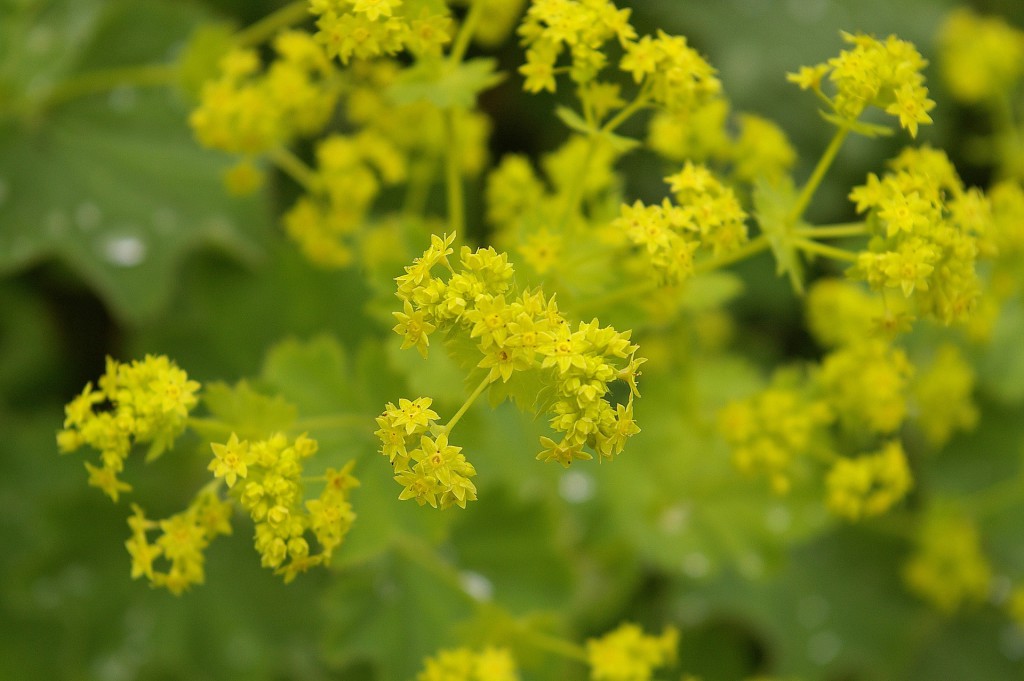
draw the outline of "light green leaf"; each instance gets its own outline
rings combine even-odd
[[[595,128],[589,124],[577,113],[573,110],[565,106],[558,106],[555,110],[556,116],[571,129],[576,131],[586,136],[594,134],[597,132]]]
[[[426,101],[443,110],[459,108],[468,109],[473,107],[479,94],[501,82],[505,75],[496,72],[497,61],[489,58],[475,58],[454,65],[446,60],[421,60],[403,72],[389,89],[388,94],[393,102],[400,105]]]
[[[460,515],[452,529],[452,541],[459,566],[486,580],[482,583],[493,589],[492,597],[511,612],[524,614],[536,609],[557,610],[564,605],[566,595],[573,587],[572,575],[566,553],[557,546],[558,517],[552,509],[541,504],[535,498],[530,502],[517,501],[508,490],[489,486],[487,495],[477,502],[473,513]]]
[[[209,440],[226,440],[232,430],[242,439],[262,439],[275,432],[290,429],[294,423],[297,414],[295,407],[279,396],[270,397],[254,390],[245,380],[233,386],[218,382],[205,385],[203,391],[203,401],[212,415],[219,423],[213,424],[195,418],[192,428]]]
[[[322,335],[307,342],[291,339],[280,342],[267,353],[261,374],[262,380],[276,389],[296,407],[303,418],[337,415],[351,411],[358,398],[359,393],[343,348],[332,336]]]
[[[753,193],[754,213],[762,231],[768,236],[776,262],[776,271],[779,276],[787,275],[795,292],[802,295],[804,288],[804,276],[803,265],[798,251],[792,244],[791,232],[797,225],[793,224],[790,214],[797,198],[796,190],[791,180],[787,178],[782,182],[775,184],[760,179],[756,182]]]
[[[428,547],[411,540],[402,549],[357,569],[349,569],[322,601],[328,622],[324,637],[325,656],[334,664],[341,666],[360,661],[368,662],[377,670],[377,679],[413,679],[426,656],[435,654],[439,648],[457,645],[451,631],[454,624],[471,613],[470,599],[458,583],[455,571]]]

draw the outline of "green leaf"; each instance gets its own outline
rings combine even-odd
[[[803,265],[798,251],[792,244],[791,231],[797,227],[793,222],[790,215],[797,198],[797,193],[790,177],[775,185],[763,179],[757,179],[753,193],[754,213],[761,229],[768,237],[776,262],[776,271],[779,276],[787,275],[796,294],[802,294],[804,289],[804,276]]]
[[[597,130],[583,119],[578,113],[566,106],[558,106],[555,110],[556,116],[571,129],[576,131],[586,136],[596,134]]]
[[[771,493],[765,480],[745,478],[732,464],[728,448],[713,427],[717,411],[727,400],[751,393],[758,383],[752,366],[728,358],[702,357],[694,359],[685,377],[656,374],[645,376],[642,398],[635,403],[636,419],[642,430],[627,445],[624,452],[606,465],[574,469],[592,475],[599,500],[608,507],[618,534],[628,539],[646,560],[699,579],[734,565],[753,573],[767,572],[780,560],[788,545],[819,533],[829,525],[818,486],[794,484],[794,489],[784,498]],[[679,413],[697,413],[690,419],[679,418]]]
[[[256,391],[244,380],[232,386],[220,382],[204,385],[203,401],[212,415],[218,422],[214,424],[198,419],[192,421],[194,430],[207,439],[216,440],[226,439],[233,430],[241,439],[262,439],[273,433],[291,428],[296,419],[296,408],[280,396],[271,397]]]
[[[0,185],[4,202],[0,216],[0,274],[18,271],[42,260],[58,259],[79,275],[122,320],[135,322],[154,316],[167,301],[175,285],[177,268],[190,251],[211,246],[251,263],[261,258],[263,234],[269,229],[269,213],[260,201],[229,199],[221,186],[220,174],[228,163],[222,155],[198,148],[185,124],[188,109],[171,88],[139,89],[113,80],[108,91],[48,106],[46,94],[20,93],[12,105],[24,109],[14,117],[0,118]],[[113,3],[105,14],[87,23],[85,35],[75,35],[76,53],[63,57],[70,63],[85,61],[93,69],[128,67],[144,63],[165,64],[169,45],[182,38],[202,16],[195,8],[164,3]],[[58,30],[81,12],[78,8],[60,6],[45,14],[32,31]],[[110,63],[110,58],[100,59],[91,44],[103,37],[122,54],[138,61]],[[108,25],[122,22],[126,11],[132,23],[132,39],[126,46],[112,40]],[[48,75],[59,88],[77,75],[68,70]],[[65,35],[59,32],[53,39],[58,43]]]
[[[504,75],[496,72],[497,61],[490,58],[474,58],[454,65],[445,59],[421,60],[403,72],[388,90],[388,95],[394,103],[400,105],[426,101],[443,110],[460,108],[469,109],[475,105],[477,96],[482,92],[493,87],[504,79]]]
[[[473,513],[460,515],[452,530],[452,541],[459,566],[472,572],[485,585],[493,589],[493,598],[514,613],[526,613],[538,609],[556,610],[564,606],[565,596],[573,588],[573,577],[566,554],[556,544],[558,516],[550,508],[539,503],[536,498],[528,502],[515,500],[509,490],[488,486],[488,493],[477,503]]]
[[[291,339],[280,342],[267,353],[261,374],[262,380],[272,386],[297,407],[303,418],[335,415],[351,411],[357,402],[359,392],[343,348],[332,336],[322,335],[307,342]]]
[[[894,134],[894,129],[890,126],[879,124],[874,124],[864,121],[855,120],[851,121],[842,117],[819,110],[821,117],[828,122],[840,128],[846,128],[853,132],[869,138],[874,138],[882,136],[890,136]]]
[[[556,116],[571,129],[587,137],[599,137],[607,142],[611,148],[619,154],[623,154],[634,149],[643,143],[638,140],[599,129],[589,124],[573,110],[564,106],[558,106],[555,111]]]
[[[377,669],[377,679],[413,679],[425,656],[436,654],[439,648],[458,645],[451,632],[454,623],[471,613],[470,600],[459,584],[457,574],[428,547],[413,540],[404,545],[402,549],[359,568],[348,570],[323,600],[328,622],[324,638],[325,655],[334,665],[347,665],[360,661],[368,661]]]

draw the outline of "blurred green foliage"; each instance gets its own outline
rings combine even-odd
[[[231,199],[220,186],[226,159],[197,147],[187,128],[188,94],[174,87],[121,88],[63,99],[61,85],[95,69],[168,63],[197,27],[218,18],[245,25],[278,6],[271,1],[0,0],[0,510],[0,679],[133,679],[407,679],[436,648],[500,632],[522,656],[527,678],[579,679],[583,671],[530,650],[515,615],[552,631],[595,636],[627,618],[655,627],[668,620],[682,627],[684,668],[712,681],[761,672],[809,679],[1013,679],[1024,675],[1024,636],[988,608],[945,620],[906,593],[898,578],[907,543],[871,528],[839,528],[817,500],[797,494],[781,501],[735,474],[708,421],[713,408],[760,385],[757,363],[729,355],[688,367],[687,381],[653,373],[637,411],[645,432],[615,464],[564,471],[535,463],[527,452],[541,426],[507,406],[469,413],[461,438],[477,455],[481,500],[467,512],[441,515],[395,501],[396,489],[369,436],[381,404],[420,384],[459,400],[463,387],[448,366],[412,364],[368,305],[373,294],[359,271],[328,273],[312,269],[273,226],[278,206],[268,198]],[[101,371],[104,354],[125,358],[165,352],[205,385],[220,380],[223,412],[245,376],[264,394],[278,394],[310,420],[343,411],[365,419],[366,428],[317,433],[328,465],[359,460],[358,519],[331,570],[305,574],[287,587],[260,566],[246,537],[223,538],[209,550],[207,584],[179,599],[128,578],[126,511],[85,486],[80,461],[57,457],[54,439],[65,402]],[[813,160],[830,133],[782,74],[835,53],[839,29],[899,33],[930,55],[936,26],[952,3],[734,0],[715,3],[636,0],[638,26],[685,34],[717,67],[736,106],[772,117]],[[1018,472],[1023,444],[1024,313],[1019,306],[1000,325],[981,360],[985,415],[975,434],[958,437],[933,463],[928,489],[963,495]],[[736,306],[748,346],[774,342],[773,356],[807,353],[797,303],[766,261],[738,268],[747,285]],[[513,97],[509,127],[498,126],[494,150],[548,150],[564,133],[548,97],[519,97],[513,76],[483,99],[497,115]],[[204,477],[206,454],[187,441],[154,465],[131,468],[138,492],[161,514],[180,509]],[[849,215],[844,192],[895,150],[895,141],[861,140],[848,145],[813,210],[837,221]],[[1024,574],[1019,505],[991,517],[985,530],[1001,563]],[[931,79],[942,114],[923,138],[956,154],[964,117]],[[660,185],[661,170],[626,161],[624,170],[636,194]],[[497,54],[500,69],[514,69],[516,50]],[[996,9],[1020,19],[1024,7],[1008,0]]]

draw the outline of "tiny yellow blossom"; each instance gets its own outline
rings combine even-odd
[[[236,434],[232,433],[227,443],[223,444],[217,443],[211,443],[211,448],[214,454],[214,459],[209,463],[208,470],[212,471],[216,478],[224,477],[228,487],[233,487],[238,477],[245,478],[247,474],[247,465],[253,462],[253,457],[249,450],[249,443],[245,441],[239,441]]]
[[[966,519],[937,515],[929,519],[918,538],[918,549],[904,567],[903,574],[904,580],[911,591],[928,601],[943,613],[950,614],[967,604],[978,603],[988,596],[992,578],[992,570],[982,551],[977,527]]]
[[[902,499],[911,488],[912,478],[903,448],[898,441],[891,441],[880,452],[849,458],[841,458],[833,466],[826,478],[827,506],[831,511],[852,521],[882,514]]]
[[[653,677],[654,670],[674,662],[677,654],[678,632],[675,628],[667,627],[659,637],[646,635],[638,625],[626,623],[601,637],[587,640],[586,651],[592,681],[650,681]]]

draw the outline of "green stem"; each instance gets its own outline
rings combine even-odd
[[[148,64],[104,69],[75,75],[60,83],[49,93],[41,107],[45,109],[84,96],[109,91],[122,86],[146,87],[151,86],[167,86],[173,84],[178,77],[179,72],[176,64]]]
[[[316,172],[286,147],[277,147],[269,152],[268,156],[276,166],[306,190],[314,194],[319,188],[319,183]]]
[[[517,623],[518,638],[534,648],[559,655],[577,661],[585,663],[589,662],[585,649],[581,646],[557,637],[542,633]]]
[[[242,47],[248,47],[258,45],[271,37],[281,29],[292,26],[303,21],[310,16],[308,0],[297,0],[273,12],[262,19],[237,32],[234,37],[235,45]]]
[[[338,414],[336,415],[301,419],[297,420],[290,430],[299,431],[358,428],[363,429],[367,423],[367,419],[361,415],[349,414]]]
[[[473,604],[477,603],[476,599],[466,591],[461,578],[456,568],[443,560],[428,546],[408,533],[401,533],[396,536],[392,543],[393,548],[405,558],[436,577],[439,581]]]
[[[455,109],[448,109],[444,113],[447,141],[446,149],[445,172],[448,215],[450,232],[463,233],[465,225],[463,188],[461,173],[461,162]]]
[[[856,262],[857,258],[856,254],[846,250],[818,243],[805,238],[796,238],[792,240],[792,244],[798,248],[804,251],[817,254],[834,259],[847,262]]]
[[[806,237],[811,239],[826,238],[840,238],[854,236],[858,236],[867,234],[867,226],[865,222],[843,223],[829,225],[809,227],[797,228],[793,230],[793,234],[798,237]]]
[[[738,249],[722,255],[718,257],[696,263],[694,267],[695,274],[701,274],[709,272],[734,263],[752,256],[762,251],[767,250],[770,246],[770,242],[766,234],[762,234],[749,241]]]
[[[490,384],[492,380],[489,373],[475,389],[456,413],[442,429],[443,434],[449,434],[468,409]]]
[[[825,174],[831,165],[850,130],[848,125],[840,126],[819,160],[811,175],[803,187],[786,220],[787,224],[793,224],[803,215],[814,193],[820,184]]]
[[[570,224],[570,220],[574,212],[578,209],[583,193],[590,164],[596,151],[597,139],[592,135],[587,138],[587,146],[584,158],[576,175],[566,195],[565,204],[559,223],[558,233],[562,231]]]
[[[461,62],[464,57],[470,43],[472,36],[481,17],[484,4],[484,0],[473,0],[473,1],[455,38],[452,49],[448,57],[449,61],[453,64]]]
[[[622,109],[612,118],[603,125],[600,131],[603,133],[611,133],[649,103],[649,87],[645,85],[634,100],[628,105]]]
[[[218,419],[199,417],[189,417],[186,422],[188,428],[197,429],[204,429],[215,430],[227,433],[235,432],[234,428],[225,422]]]
[[[604,134],[609,134],[631,117],[631,116],[649,103],[648,92],[649,88],[645,86],[631,103],[622,109],[596,132],[591,132],[587,139],[587,149],[583,160],[566,195],[565,206],[559,222],[559,231],[564,230],[573,214],[579,207],[590,165],[597,148],[598,137]]]

